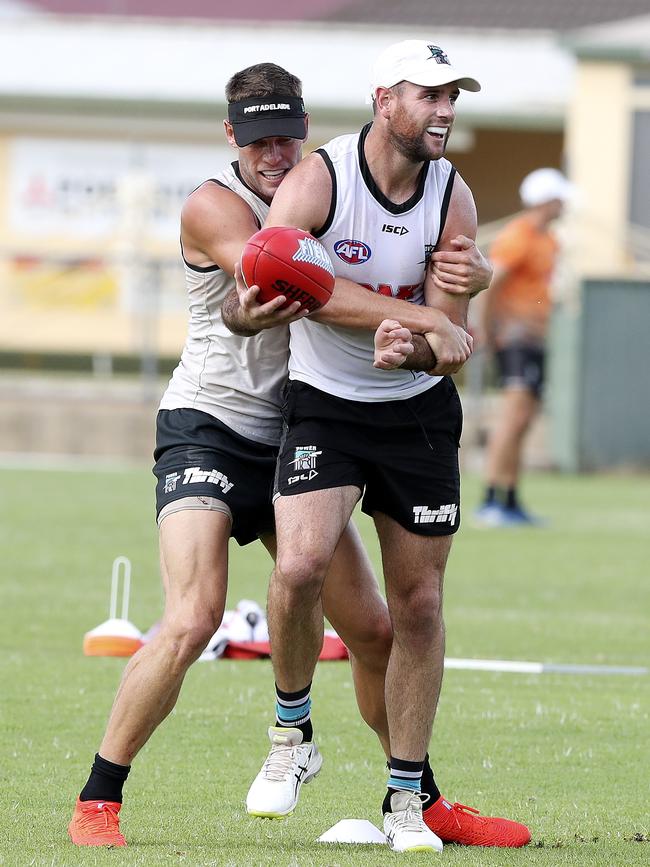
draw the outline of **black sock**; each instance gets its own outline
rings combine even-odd
[[[302,732],[303,736],[303,743],[310,743],[313,739],[313,728],[311,718],[304,723],[293,727],[298,729]],[[286,727],[283,723],[277,724],[281,727]]]
[[[505,492],[505,504],[506,508],[513,509],[518,507],[519,503],[518,504],[517,492],[515,487],[509,487]]]
[[[400,759],[391,755],[389,765],[389,776],[387,788],[387,793],[382,804],[382,813],[391,812],[391,796],[398,791],[405,791],[411,794],[421,791],[421,779],[423,771],[424,759],[422,762]]]
[[[391,812],[391,807],[390,800],[392,795],[399,790],[388,787],[384,800],[382,804],[382,814],[384,815],[387,813]]]
[[[486,487],[484,501],[484,505],[491,505],[495,504],[496,500],[496,488],[493,484]]]
[[[88,780],[79,797],[81,801],[100,800],[122,803],[122,787],[128,776],[131,766],[125,766],[113,763],[104,759],[97,752]]]
[[[296,728],[302,732],[304,742],[311,742],[313,738],[313,728],[310,715],[311,703],[310,695],[311,681],[304,689],[291,693],[280,690],[276,683],[276,723],[277,727]]]
[[[422,793],[429,795],[429,799],[423,807],[425,809],[432,805],[440,798],[441,794],[435,781],[433,772],[429,762],[429,756],[427,752],[423,769],[421,789]]]

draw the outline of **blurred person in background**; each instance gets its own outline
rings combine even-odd
[[[482,295],[479,334],[494,354],[501,393],[495,426],[489,435],[484,500],[474,515],[479,524],[486,526],[536,525],[542,523],[522,506],[519,491],[523,451],[527,434],[540,408],[545,366],[545,343],[551,306],[550,287],[558,253],[558,242],[551,229],[551,224],[561,216],[572,188],[566,178],[555,168],[539,168],[525,177],[520,187],[520,197],[525,210],[505,226],[493,243],[489,254],[494,272],[490,289]]]

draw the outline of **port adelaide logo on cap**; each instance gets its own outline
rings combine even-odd
[[[431,53],[431,57],[427,59],[434,59],[436,63],[450,65],[450,62],[447,56],[441,48],[437,46],[433,45],[427,45],[427,47]]]

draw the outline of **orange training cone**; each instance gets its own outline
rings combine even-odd
[[[83,642],[83,653],[88,656],[116,656],[125,657],[130,656],[138,650],[143,644],[141,632],[128,619],[128,608],[130,592],[131,563],[128,558],[121,556],[114,559],[112,571],[109,619],[85,634]],[[121,618],[117,618],[117,600],[121,566],[123,569],[122,606]]]

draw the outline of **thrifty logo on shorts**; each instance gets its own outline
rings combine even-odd
[[[431,509],[427,506],[413,506],[414,519],[414,523],[418,524],[433,523],[443,523],[448,522],[453,525],[455,523],[458,509],[458,504],[441,505],[438,509]]]
[[[184,470],[182,485],[191,484],[206,483],[218,485],[225,494],[234,486],[223,473],[215,469],[207,470],[203,470],[199,467],[191,467]],[[180,478],[180,473],[171,473],[166,475],[165,480],[164,493],[171,493],[176,490],[178,481]]]

